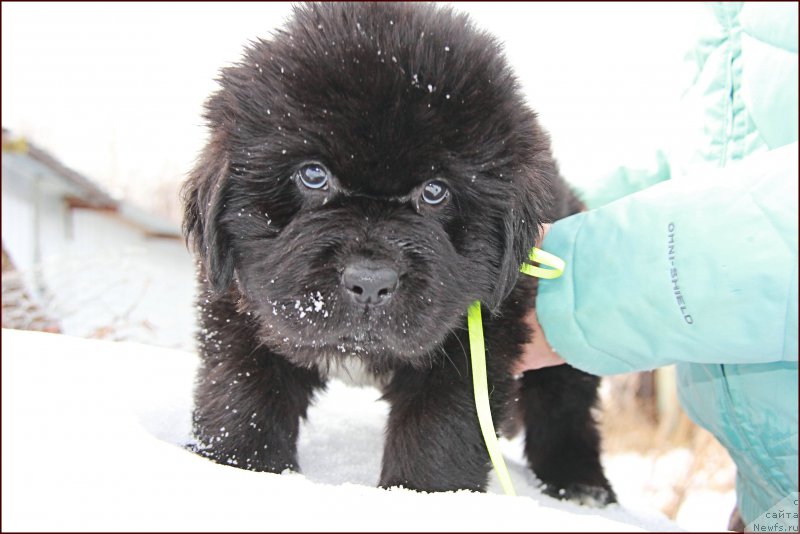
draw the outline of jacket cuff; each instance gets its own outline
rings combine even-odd
[[[575,306],[575,284],[573,263],[575,256],[575,248],[586,214],[580,213],[555,222],[542,243],[542,249],[563,259],[566,263],[563,275],[554,279],[539,279],[536,306],[537,317],[551,347],[572,366],[589,373],[597,375],[610,375],[631,372],[637,370],[635,365],[624,361],[591,345],[576,319]]]

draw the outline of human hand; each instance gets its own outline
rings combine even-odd
[[[522,357],[517,363],[514,370],[515,374],[520,374],[526,371],[564,364],[566,362],[555,352],[547,341],[540,325],[534,308],[532,308],[525,317],[524,319],[532,331],[531,341],[523,346]],[[540,246],[551,225],[547,224],[543,226],[543,230],[537,246]]]
[[[522,357],[516,364],[514,370],[515,374],[520,374],[526,371],[564,364],[566,361],[555,352],[547,341],[539,323],[536,314],[535,309],[532,308],[525,317],[524,319],[532,331],[531,341],[522,346]]]

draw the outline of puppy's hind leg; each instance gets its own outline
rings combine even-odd
[[[530,466],[543,484],[543,491],[553,497],[601,507],[616,501],[616,496],[604,474],[600,461],[600,437],[591,411],[597,401],[597,388],[601,379],[566,365],[525,372],[521,386],[521,398],[526,431],[525,450]]]

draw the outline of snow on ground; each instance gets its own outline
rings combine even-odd
[[[674,506],[676,488],[682,486],[687,487],[675,519],[679,526],[693,532],[718,532],[726,530],[730,514],[736,503],[735,490],[715,491],[709,488],[719,484],[693,484],[692,466],[696,459],[695,453],[686,448],[680,447],[664,452],[652,452],[646,455],[630,452],[609,455],[604,458],[606,472],[622,502],[627,506],[634,508],[654,508],[663,510]],[[729,477],[735,476],[735,472],[721,472],[717,474]]]
[[[299,437],[299,459],[303,472],[280,475],[251,472],[210,462],[180,447],[190,439],[191,394],[197,358],[190,353],[136,344],[88,340],[50,334],[2,330],[2,531],[219,531],[653,531],[677,531],[677,525],[645,507],[629,505],[621,493],[622,504],[599,510],[557,501],[541,494],[523,461],[519,441],[502,443],[519,497],[504,497],[494,477],[488,495],[469,492],[426,494],[401,489],[383,490],[374,487],[378,479],[387,406],[373,388],[354,388],[334,380],[312,409]]]

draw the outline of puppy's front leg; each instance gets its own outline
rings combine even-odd
[[[286,469],[297,469],[296,446],[300,418],[304,417],[315,389],[323,386],[319,376],[315,371],[296,368],[283,358],[260,347],[242,360],[235,357],[204,366],[201,370],[195,397],[194,432],[200,444],[197,452],[218,462],[258,471],[280,472]]]
[[[471,377],[465,364],[457,371],[449,362],[444,365],[435,365],[433,369],[423,371],[406,368],[396,371],[384,397],[392,403],[388,426],[380,483],[382,487],[399,486],[422,491],[447,491],[463,489],[482,491],[486,488],[490,462],[479,427],[473,399]],[[493,392],[493,410],[497,421],[502,420],[496,410],[508,396],[499,385]]]
[[[259,343],[256,334],[256,325],[248,320],[249,316],[237,315],[235,295],[204,302],[201,318],[204,334],[200,336],[202,364],[199,370],[195,392],[194,433],[198,441],[197,452],[217,462],[257,471],[280,472],[288,468],[297,469],[296,446],[300,418],[304,417],[315,390],[324,386],[318,371],[298,368],[283,357],[274,353]]]

